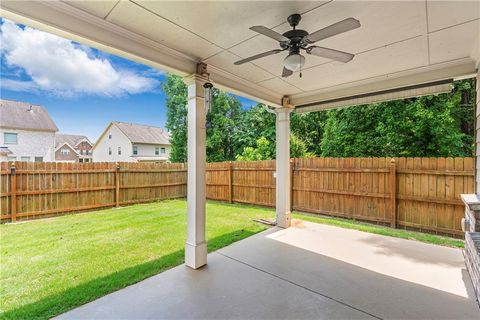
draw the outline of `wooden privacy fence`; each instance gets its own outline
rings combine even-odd
[[[474,193],[474,158],[393,158],[326,158],[291,159],[291,183],[292,210],[342,217],[385,224],[395,227],[409,228],[446,234],[462,236],[460,221],[464,214],[464,206],[460,199],[461,193]],[[209,164],[207,175],[207,198],[233,202],[247,203],[275,207],[275,161],[258,161]]]
[[[72,212],[139,203],[171,198],[186,197],[186,166],[182,164],[130,163],[85,163],[50,163],[16,162],[13,167],[3,161],[0,165],[0,212],[2,220],[9,220],[14,222],[18,219],[27,219],[50,216]]]
[[[292,209],[302,211],[387,224],[393,227],[411,228],[462,236],[460,222],[465,211],[459,195],[474,192],[474,158],[364,158],[310,158],[305,159],[292,159],[291,174],[293,182],[291,186]],[[82,164],[60,163],[24,163],[16,162],[14,171],[7,163],[0,163],[0,209],[1,219],[7,221],[49,216],[71,212],[139,203],[171,198],[186,197],[186,164],[119,163],[92,163]],[[208,163],[206,176],[207,198],[217,200],[275,207],[275,161],[256,161],[252,162],[236,162]]]

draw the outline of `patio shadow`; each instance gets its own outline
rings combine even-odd
[[[81,305],[85,304],[110,293],[131,285],[176,266],[181,265],[184,261],[184,250],[182,249],[163,256],[157,259],[101,277],[92,280],[54,295],[51,295],[34,302],[6,312],[0,315],[0,319],[48,319],[58,315]],[[239,240],[249,237],[256,233],[248,230],[240,229],[208,240],[208,251],[211,252]]]
[[[448,267],[457,267],[459,263],[457,259],[452,258],[448,259],[445,258],[445,251],[439,252],[432,250],[427,254],[425,254],[425,248],[432,246],[433,249],[437,245],[421,243],[416,241],[412,242],[410,246],[406,247],[406,241],[413,241],[415,240],[398,239],[390,237],[391,238],[383,238],[376,236],[371,236],[358,241],[360,241],[378,248],[377,253],[388,256],[397,256],[416,262],[426,264],[436,265],[436,266],[440,265]],[[461,250],[459,249],[452,249],[453,250]]]

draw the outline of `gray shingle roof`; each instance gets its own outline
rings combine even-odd
[[[170,145],[169,139],[170,139],[169,133],[163,129],[158,127],[149,126],[145,125],[121,122],[113,122],[128,138],[132,143],[160,144],[165,145]]]
[[[47,131],[58,131],[58,129],[46,110],[42,107],[38,105],[33,105],[29,103],[17,101],[0,99],[0,127]]]
[[[61,133],[57,133],[55,136],[55,148],[57,148],[66,143],[67,143],[72,147],[74,148],[78,143],[84,139],[90,142],[91,143],[89,139],[86,136],[82,135],[65,134]]]

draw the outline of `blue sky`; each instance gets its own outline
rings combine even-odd
[[[165,77],[164,72],[54,36],[49,34],[1,19],[1,71],[0,94],[2,99],[19,100],[41,105],[45,107],[59,128],[60,132],[86,135],[94,142],[110,121],[126,121],[164,127],[166,118],[165,95],[160,86]],[[246,109],[257,103],[246,98],[238,97]]]

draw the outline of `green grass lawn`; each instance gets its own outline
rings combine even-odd
[[[172,200],[161,202],[93,212],[15,224],[0,225],[0,313],[0,318],[11,319],[49,318],[182,263],[184,258],[184,246],[186,235],[186,200]],[[274,210],[251,206],[210,202],[207,205],[207,229],[208,251],[213,251],[266,229],[267,226],[251,221],[256,218],[274,218]],[[393,229],[341,219],[306,215],[295,213],[294,218],[396,237],[413,239],[432,243],[459,247],[464,245],[462,241],[438,236]]]
[[[1,313],[0,318],[13,319],[49,318],[174,266],[183,263],[186,234],[186,200],[173,200],[100,211],[17,224],[0,225],[1,242],[0,299]],[[264,225],[251,221],[255,218],[273,218],[274,210],[255,207],[211,202],[207,204],[207,230],[208,250],[213,251],[265,229]]]

